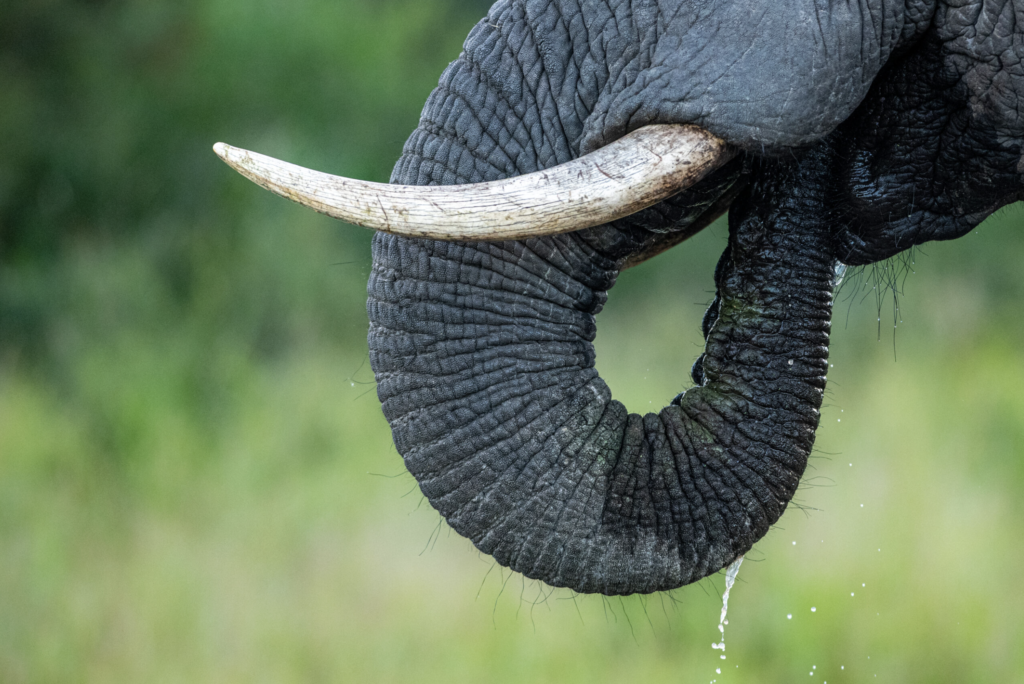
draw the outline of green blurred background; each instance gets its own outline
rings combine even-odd
[[[726,662],[715,652],[722,577],[646,600],[576,597],[509,574],[446,529],[405,473],[379,409],[367,360],[364,300],[370,235],[274,198],[226,169],[209,150],[218,139],[339,174],[384,181],[429,92],[487,3],[475,0],[17,0],[0,3],[0,682],[711,682],[1024,682],[1024,549],[1024,321],[1017,313],[1024,302],[1024,210],[1011,206],[956,243],[928,245],[909,263],[883,266],[848,280],[836,309],[829,390],[816,452],[796,503],[742,567],[730,606]],[[725,231],[718,223],[695,239],[623,275],[599,321],[598,365],[617,396],[636,412],[658,408],[686,384]],[[899,327],[894,330],[892,282],[901,286]]]

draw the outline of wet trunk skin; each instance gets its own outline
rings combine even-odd
[[[503,565],[551,585],[612,595],[673,589],[716,572],[750,549],[782,514],[797,487],[813,443],[825,383],[834,265],[816,172],[821,155],[811,154],[801,163],[775,163],[758,170],[731,210],[729,246],[716,269],[717,296],[705,320],[706,353],[693,369],[699,385],[681,394],[657,414],[631,415],[611,394],[594,367],[595,320],[622,262],[603,255],[586,232],[523,242],[462,244],[412,240],[377,234],[369,288],[370,352],[380,397],[398,449],[429,500],[453,528]]]

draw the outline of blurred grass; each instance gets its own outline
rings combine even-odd
[[[577,597],[508,575],[439,523],[400,463],[376,400],[366,357],[365,287],[369,234],[336,224],[262,193],[221,166],[208,147],[220,139],[347,175],[384,180],[430,89],[482,9],[472,2],[302,0],[291,3],[23,0],[0,9],[0,357],[0,682],[272,681],[523,681],[946,682],[1024,682],[1024,596],[1015,583],[1024,521],[1024,355],[1022,210],[1006,209],[966,238],[921,250],[900,299],[903,320],[894,333],[890,295],[877,304],[870,274],[841,291],[834,326],[829,394],[813,463],[794,506],[744,563],[730,606],[726,662],[713,653],[722,578],[646,600]],[[623,275],[599,321],[599,366],[616,395],[635,411],[658,408],[688,383],[688,368],[699,352],[699,325],[726,230],[720,224],[671,252]]]

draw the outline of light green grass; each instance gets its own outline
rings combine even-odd
[[[76,340],[64,374],[48,378],[8,363],[0,392],[0,679],[11,682],[280,681],[570,682],[575,681],[791,682],[814,671],[814,681],[1021,682],[1024,597],[1015,584],[1024,519],[1020,432],[1024,429],[1023,359],[1013,336],[984,319],[963,335],[936,336],[950,312],[931,298],[943,277],[926,259],[908,285],[903,307],[915,318],[901,328],[895,363],[888,331],[877,343],[873,302],[855,307],[849,328],[838,325],[833,338],[834,368],[816,454],[794,507],[747,559],[732,597],[725,663],[709,647],[715,639],[721,577],[661,598],[606,600],[549,590],[499,569],[442,525],[403,470],[372,391],[363,342],[338,344],[363,335],[361,275],[332,265],[353,256],[327,239],[335,228],[322,224],[252,237],[251,269],[266,267],[258,254],[273,254],[278,269],[307,269],[284,284],[293,314],[330,282],[339,289],[334,317],[357,329],[350,336],[307,330],[271,354],[239,345],[232,328],[220,332],[216,281],[197,290],[195,306],[156,323],[136,303],[162,299],[144,255],[127,248],[82,255],[87,264],[68,277],[83,309],[65,312],[71,320],[108,307],[112,323],[67,331]],[[693,359],[706,286],[723,231],[719,228],[624,278],[599,321],[599,363],[615,392],[634,405],[650,394],[663,403],[680,386]]]

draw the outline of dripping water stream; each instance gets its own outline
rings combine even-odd
[[[726,569],[725,582],[725,589],[722,596],[723,604],[718,627],[721,637],[721,642],[711,644],[713,649],[722,651],[720,657],[721,661],[726,659],[725,650],[725,642],[724,635],[725,627],[728,623],[727,616],[729,598],[731,589],[734,584],[740,567],[743,561],[742,555]],[[721,675],[721,668],[717,668],[716,672]]]

